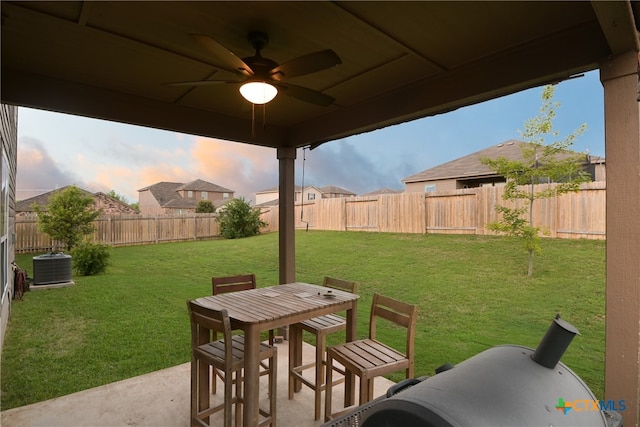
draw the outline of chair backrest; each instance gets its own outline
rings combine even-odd
[[[413,375],[414,355],[414,347],[415,333],[417,321],[417,305],[410,304],[375,293],[373,296],[372,306],[370,316],[370,324],[369,339],[376,339],[376,319],[381,318],[394,323],[402,327],[406,328],[406,340],[405,355],[409,360],[409,367],[408,371]]]
[[[354,281],[349,281],[341,279],[333,278],[325,275],[324,279],[323,286],[345,291],[352,293],[357,293],[357,283]]]
[[[212,291],[213,295],[216,295],[224,293],[247,290],[256,288],[256,281],[255,274],[245,274],[241,275],[220,277],[212,277]]]
[[[232,330],[228,314],[226,309],[219,310],[214,310],[203,306],[192,300],[188,300],[187,304],[191,325],[191,343],[192,351],[196,350],[198,346],[211,342],[211,331],[217,331],[223,334],[226,354],[231,354],[232,348],[232,338],[231,340]]]

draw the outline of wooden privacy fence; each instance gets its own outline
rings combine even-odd
[[[498,220],[496,205],[515,206],[502,200],[504,187],[497,186],[428,193],[404,193],[344,198],[322,199],[295,206],[295,227],[301,229],[411,233],[467,234],[488,235],[495,234],[486,227],[488,223]],[[93,241],[113,246],[120,246],[218,238],[220,233],[216,214],[166,215],[120,215],[102,216],[94,222],[96,229],[93,236]],[[569,238],[606,239],[605,206],[606,191],[605,182],[593,182],[582,185],[579,191],[547,199],[537,200],[534,204],[534,224],[547,231],[550,237]],[[55,248],[49,236],[38,231],[36,216],[17,216],[16,221],[16,253],[46,252]],[[279,206],[262,208],[261,219],[268,224],[264,231],[277,231],[279,226]],[[550,187],[556,184],[543,184]]]
[[[469,234],[485,235],[496,234],[487,228],[487,224],[499,220],[496,205],[515,207],[514,203],[502,200],[504,186],[496,186],[427,193],[405,193],[360,197],[322,199],[295,206],[296,228],[306,228],[320,230],[361,231],[413,233]],[[547,199],[541,199],[534,202],[534,225],[542,228],[550,237],[569,238],[606,239],[605,208],[606,191],[605,182],[590,182],[582,185],[579,191]],[[271,232],[278,230],[278,207],[262,208],[262,220],[269,224],[268,228]],[[556,184],[543,184],[545,188]]]
[[[97,229],[93,234],[93,241],[113,246],[122,246],[193,240],[209,239],[219,237],[219,226],[215,212],[201,214],[177,215],[155,215],[151,216],[139,215],[105,215],[92,222]],[[33,216],[17,216],[16,221],[16,253],[46,252],[52,250],[54,244],[48,235],[39,231],[37,225],[37,218]],[[57,249],[65,249],[57,245]]]

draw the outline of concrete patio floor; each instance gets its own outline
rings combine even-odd
[[[190,362],[181,365],[98,387],[45,401],[0,412],[0,426],[5,427],[59,427],[92,426],[99,427],[146,426],[189,427],[190,389]],[[304,427],[321,426],[322,420],[314,421],[313,392],[305,386],[292,400],[288,399],[288,380],[286,375],[288,360],[288,341],[278,344],[278,382],[277,425],[284,427]],[[394,382],[378,377],[375,382],[375,397],[383,395]],[[342,408],[343,384],[334,387],[334,408]],[[312,361],[315,355],[313,346],[305,344],[303,350],[303,360]],[[215,415],[215,425],[221,425],[221,413]],[[266,396],[266,390],[260,395]]]

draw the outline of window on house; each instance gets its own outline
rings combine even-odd
[[[187,196],[189,198],[193,198],[193,191],[188,191]]]
[[[315,195],[315,193],[308,193],[308,200],[315,200],[316,193]]]
[[[201,199],[203,200],[207,200],[208,198],[208,192],[204,191],[203,191],[201,195]]]
[[[223,199],[229,199],[230,195],[229,193],[225,192],[223,194]]]
[[[434,184],[427,184],[429,185],[425,185],[424,190],[426,192],[435,192],[436,190],[436,185]]]

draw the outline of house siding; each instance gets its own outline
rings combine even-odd
[[[6,329],[10,313],[13,288],[13,273],[9,266],[15,259],[15,197],[17,162],[17,129],[18,111],[17,107],[0,104],[0,156],[3,160],[0,164],[1,175],[7,178],[5,191],[5,195],[0,202],[2,206],[1,210],[5,217],[2,222],[2,244],[4,248],[4,253],[0,268],[3,273],[2,293],[0,307],[0,352],[3,346]]]
[[[429,185],[436,185],[435,191],[448,191],[457,189],[457,183],[456,179],[450,179],[448,180],[444,180],[422,181],[416,182],[406,183],[406,192],[425,192],[425,187]]]
[[[190,198],[188,194],[190,191],[185,190],[178,192],[182,198],[187,199],[192,199],[197,201],[204,200],[214,201],[217,200],[224,200],[231,199],[233,193],[229,192],[223,192],[201,191],[192,191],[192,195]],[[203,193],[206,193],[206,198],[203,197]],[[226,193],[227,197],[224,197]]]
[[[279,193],[278,189],[273,190],[275,191],[265,191],[258,193],[256,193],[255,198],[255,204],[257,205],[271,201],[279,199]]]
[[[153,195],[150,190],[139,191],[139,209],[141,213],[148,214],[159,214],[163,213],[163,210]]]

